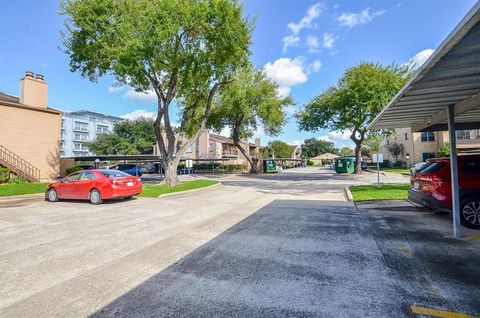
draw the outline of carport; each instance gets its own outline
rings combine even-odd
[[[418,70],[411,79],[396,95],[368,127],[372,130],[410,127],[412,132],[449,131],[452,195],[453,217],[453,231],[456,238],[460,238],[460,209],[458,179],[458,170],[456,150],[456,129],[480,129],[480,3],[479,1],[468,13],[425,63]]]

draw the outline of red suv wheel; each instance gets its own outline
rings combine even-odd
[[[461,203],[461,213],[460,211],[461,220],[461,224],[469,228],[476,229],[480,229],[480,198],[468,197],[463,199]]]

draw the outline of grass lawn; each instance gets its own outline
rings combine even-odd
[[[143,197],[158,197],[161,195],[171,193],[179,192],[189,190],[202,188],[210,186],[219,183],[218,181],[208,180],[196,180],[192,181],[188,181],[182,182],[178,185],[174,187],[169,187],[165,185],[148,184],[144,184],[142,193],[138,196]]]
[[[376,184],[372,185],[368,185],[350,186],[350,190],[352,194],[354,202],[364,201],[387,200],[402,200],[407,199],[408,195],[408,190],[410,187],[410,183],[384,183],[386,184],[381,184],[381,188],[377,188]]]
[[[0,185],[0,196],[8,196],[28,194],[41,193],[45,192],[47,184],[49,183],[27,183],[23,184],[8,184]]]
[[[405,176],[410,176],[410,172],[409,168],[380,168],[380,171],[386,172],[399,173]],[[377,169],[376,165],[369,165],[368,168],[372,170],[376,171]]]

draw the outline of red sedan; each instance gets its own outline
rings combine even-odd
[[[129,198],[142,192],[142,182],[139,178],[117,170],[86,170],[73,173],[64,178],[49,184],[45,195],[46,201],[55,202],[61,199],[73,199],[88,200],[93,204],[101,204],[105,199],[124,198]]]

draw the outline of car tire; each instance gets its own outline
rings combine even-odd
[[[96,205],[101,204],[103,202],[100,192],[96,189],[92,189],[90,193],[89,198],[91,204]]]
[[[58,200],[58,195],[57,191],[53,188],[50,188],[47,193],[47,200],[50,202],[57,202]]]
[[[468,197],[461,200],[460,207],[461,207],[460,212],[460,220],[462,225],[469,228],[476,229],[480,229],[480,199],[477,197]]]

